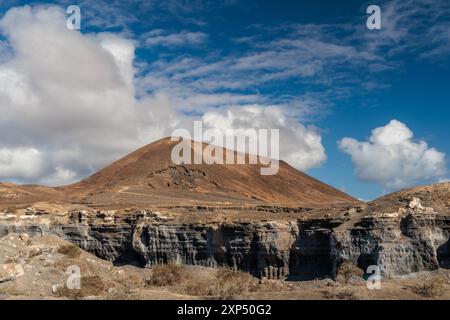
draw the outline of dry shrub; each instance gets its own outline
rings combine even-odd
[[[176,263],[170,262],[171,263],[157,265],[152,268],[152,274],[150,279],[146,280],[146,286],[172,286],[179,283],[187,278],[188,274],[184,268]]]
[[[93,264],[89,261],[82,258],[80,258],[75,261],[70,258],[71,257],[64,256],[59,259],[55,259],[53,263],[53,267],[57,270],[66,273],[69,267],[75,264],[79,267],[80,267],[81,273],[82,275],[99,274],[100,270],[104,267],[96,264]]]
[[[65,286],[60,287],[56,289],[55,294],[60,297],[65,297],[71,299],[80,299],[89,296],[97,296],[102,294],[105,290],[105,285],[101,277],[97,276],[81,276],[81,282],[80,289],[69,289]]]
[[[68,245],[63,245],[58,248],[58,253],[63,254],[69,258],[78,258],[81,254],[82,250],[78,247],[74,245],[70,244]]]
[[[413,287],[413,291],[417,294],[426,297],[435,297],[443,295],[445,293],[446,285],[447,280],[442,276],[436,276],[434,277],[427,277],[420,280]]]
[[[190,295],[204,297],[209,297],[222,300],[232,299],[247,298],[252,291],[256,291],[259,288],[257,279],[246,273],[227,269],[218,269],[214,278],[208,279],[201,279],[197,277],[193,277],[184,282],[182,288],[183,293]]]
[[[323,291],[323,294],[324,298],[329,299],[349,300],[358,300],[358,298],[355,292],[351,290],[347,289],[338,289],[334,290],[328,291]]]
[[[137,274],[133,273],[128,273],[130,274],[126,274],[118,275],[115,280],[116,284],[122,287],[124,292],[127,294],[135,292],[139,288],[143,287],[144,283],[144,282],[141,276]]]
[[[214,289],[215,296],[219,299],[223,300],[232,299],[247,298],[251,292],[256,290],[258,286],[257,279],[246,273],[227,269],[221,269],[217,271],[216,278],[216,283]]]
[[[207,297],[208,296],[215,296],[216,294],[216,288],[215,283],[210,280],[206,279],[203,279],[193,278],[188,281],[187,281],[183,284],[182,291],[184,293],[193,296]]]
[[[338,269],[337,272],[336,280],[341,283],[349,283],[353,280],[361,279],[363,276],[363,271],[354,264],[348,261],[341,264]]]
[[[292,284],[285,281],[275,280],[265,280],[260,282],[258,290],[260,291],[267,292],[273,292],[290,291],[294,290],[294,286]]]

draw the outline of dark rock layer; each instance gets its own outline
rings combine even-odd
[[[371,265],[379,266],[384,276],[388,277],[416,272],[450,267],[450,217],[436,214],[413,215],[409,214],[402,217],[365,217],[348,226],[342,227],[345,221],[326,219],[264,222],[227,222],[211,224],[190,224],[167,221],[159,221],[137,214],[126,217],[115,217],[106,222],[98,217],[88,217],[81,214],[72,217],[66,223],[50,222],[23,222],[3,221],[0,225],[0,237],[8,234],[25,232],[32,236],[55,234],[102,258],[114,261],[117,264],[136,264],[144,267],[171,261],[193,265],[213,267],[228,267],[248,272],[258,277],[299,280],[330,277],[335,278],[337,268],[343,261],[351,261],[364,270]]]

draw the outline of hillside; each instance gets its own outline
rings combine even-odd
[[[260,174],[261,165],[244,164],[240,165],[215,164],[211,165],[174,165],[171,160],[171,151],[176,143],[167,138],[148,145],[130,154],[108,166],[102,170],[78,183],[58,189],[74,197],[77,197],[88,203],[99,204],[139,204],[144,203],[161,205],[166,204],[259,204],[263,203],[307,207],[316,207],[357,201],[342,192],[301,172],[281,160],[279,171],[276,175],[264,176]]]

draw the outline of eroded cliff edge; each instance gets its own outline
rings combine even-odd
[[[36,208],[30,208],[14,213],[4,212],[0,214],[0,237],[12,233],[26,233],[33,236],[55,234],[104,259],[111,260],[118,264],[135,264],[143,267],[171,261],[188,264],[215,267],[229,267],[248,272],[258,277],[278,279],[304,280],[318,278],[335,277],[337,268],[343,261],[351,261],[365,271],[370,264],[379,266],[384,277],[389,277],[416,272],[450,267],[450,216],[445,212],[437,212],[433,208],[422,206],[419,199],[412,198],[402,204],[395,212],[374,212],[372,206],[341,208],[339,213],[328,214],[315,218],[306,218],[301,214],[289,216],[283,219],[211,219],[205,222],[180,221],[169,214],[143,209],[125,212],[94,210],[74,210],[52,214]]]

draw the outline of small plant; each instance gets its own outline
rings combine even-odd
[[[260,291],[269,292],[273,292],[290,291],[294,290],[294,286],[290,283],[286,281],[278,280],[261,280],[259,283],[258,290]]]
[[[187,294],[195,296],[210,297],[221,300],[245,298],[249,296],[250,292],[255,291],[260,288],[257,279],[246,273],[227,269],[219,269],[216,273],[214,278],[210,279],[199,279],[194,277],[187,280],[183,285],[183,292]]]
[[[424,297],[435,297],[440,296],[445,293],[446,281],[445,277],[439,276],[435,276],[437,277],[430,277],[421,279],[413,288],[413,290],[415,293]]]
[[[137,274],[130,273],[130,274],[116,276],[118,277],[114,281],[120,286],[122,286],[123,290],[126,294],[132,293],[143,286],[144,282],[142,278],[142,277]]]
[[[253,291],[257,290],[258,284],[257,279],[246,273],[232,270],[228,269],[219,269],[216,275],[216,283],[214,288],[214,292],[217,298],[224,300],[231,299],[246,298]]]
[[[84,297],[91,296],[97,296],[102,294],[105,289],[105,285],[101,277],[97,276],[82,276],[81,278],[80,289],[68,289],[65,285],[60,287],[56,289],[55,294],[60,297],[65,297],[71,299],[80,299]]]
[[[338,282],[343,283],[349,283],[353,280],[357,279],[361,279],[363,276],[363,270],[359,268],[354,264],[350,262],[343,262],[339,267],[337,271],[337,274],[336,278]]]
[[[64,254],[66,256],[70,258],[77,258],[81,255],[81,251],[82,252],[80,248],[74,245],[70,244],[68,245],[63,245],[58,248],[58,253]]]
[[[198,296],[202,297],[213,296],[215,295],[215,286],[214,282],[210,280],[200,279],[189,279],[191,280],[185,282],[182,289],[183,293],[193,296]]]
[[[349,300],[358,300],[358,298],[354,291],[352,291],[348,289],[339,289],[335,290],[329,291],[324,291],[323,294],[326,299],[330,299]]]
[[[173,262],[169,262],[171,263],[157,265],[152,268],[152,273],[151,278],[145,281],[148,286],[171,286],[179,283],[188,277],[187,273],[183,267]]]

